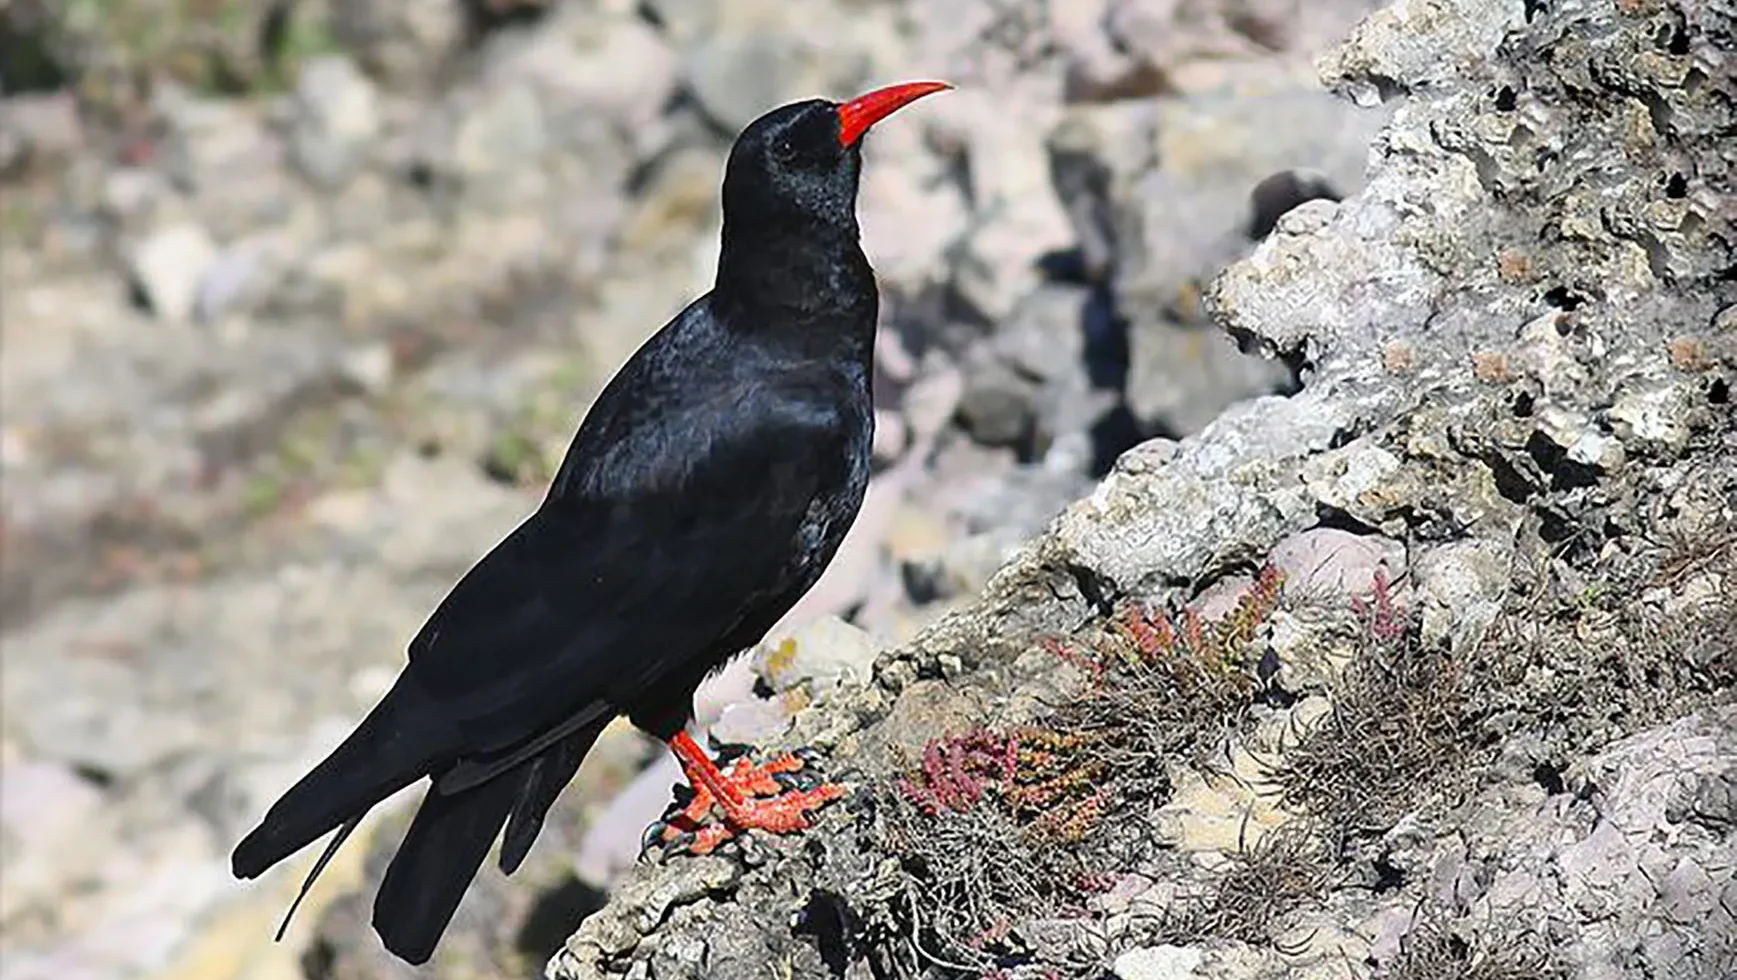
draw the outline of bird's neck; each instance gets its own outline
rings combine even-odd
[[[854,222],[847,228],[822,226],[802,229],[798,234],[775,228],[733,229],[726,224],[714,298],[734,314],[727,318],[732,328],[748,333],[789,332],[805,346],[824,344],[853,351],[870,349],[879,301],[873,272],[858,242]]]

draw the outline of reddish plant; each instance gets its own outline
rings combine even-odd
[[[1397,608],[1392,595],[1391,583],[1384,569],[1377,568],[1373,578],[1370,597],[1356,596],[1352,598],[1352,609],[1374,637],[1384,642],[1390,642],[1401,638],[1406,630],[1405,617]]]
[[[979,729],[962,735],[932,739],[925,746],[921,765],[916,774],[903,776],[898,782],[898,791],[924,814],[934,816],[944,809],[959,812],[970,809],[982,796],[987,786],[993,784],[1011,786],[1020,754],[1017,737],[1001,736]]]
[[[1102,683],[1107,668],[1100,658],[1083,653],[1075,649],[1066,641],[1056,637],[1044,637],[1039,640],[1041,647],[1064,662],[1073,666],[1090,676],[1094,683]]]

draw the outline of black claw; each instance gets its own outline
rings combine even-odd
[[[751,752],[752,746],[742,743],[720,743],[713,739],[714,751],[717,764],[722,765],[727,764],[747,755]]]
[[[823,780],[818,773],[811,771],[797,771],[776,774],[775,779],[785,791],[807,792],[817,788],[821,785]]]
[[[843,800],[846,810],[854,815],[872,818],[876,811],[877,802],[873,794],[865,787],[859,787],[856,791],[847,793]]]
[[[672,791],[673,809],[679,809],[684,808],[695,799],[697,793],[692,786],[684,782],[673,784]]]
[[[802,746],[792,751],[790,754],[807,763],[812,763],[816,762],[822,758],[822,753],[816,748],[809,746]]]
[[[642,835],[639,851],[639,860],[646,860],[654,848],[658,848],[662,843],[663,835],[669,826],[666,822],[659,820],[651,823]]]
[[[741,860],[745,867],[753,868],[765,864],[768,857],[765,850],[750,834],[744,833],[731,838],[726,844],[720,846],[719,850],[731,844],[735,845],[734,856]]]

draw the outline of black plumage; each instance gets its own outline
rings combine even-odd
[[[732,147],[723,185],[723,244],[715,286],[649,339],[608,384],[585,418],[541,506],[459,580],[409,646],[409,662],[391,690],[342,745],[283,796],[232,854],[235,875],[253,878],[323,835],[341,828],[327,856],[371,806],[420,779],[431,784],[375,898],[374,925],[390,951],[416,964],[428,958],[489,849],[506,828],[499,862],[510,873],[523,860],[551,806],[605,725],[619,714],[672,745],[701,797],[692,814],[720,804],[730,829],[701,836],[709,845],[740,829],[792,830],[805,824],[802,814],[837,795],[831,788],[764,800],[766,775],[745,767],[721,774],[684,734],[699,681],[758,640],[816,582],[854,520],[868,481],[873,421],[870,375],[878,296],[873,273],[858,243],[855,203],[864,130],[905,103],[946,86],[918,83],[882,89],[843,104],[817,100],[784,106],[754,121]]]

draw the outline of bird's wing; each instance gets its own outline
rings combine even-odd
[[[688,399],[655,424],[616,434],[537,511],[462,578],[412,644],[409,676],[465,734],[466,754],[510,749],[576,715],[619,708],[665,676],[687,670],[751,615],[786,596],[801,571],[792,562],[820,488],[837,483],[846,464],[841,432],[828,413],[810,400],[766,397],[757,391],[723,389],[710,398]]]

